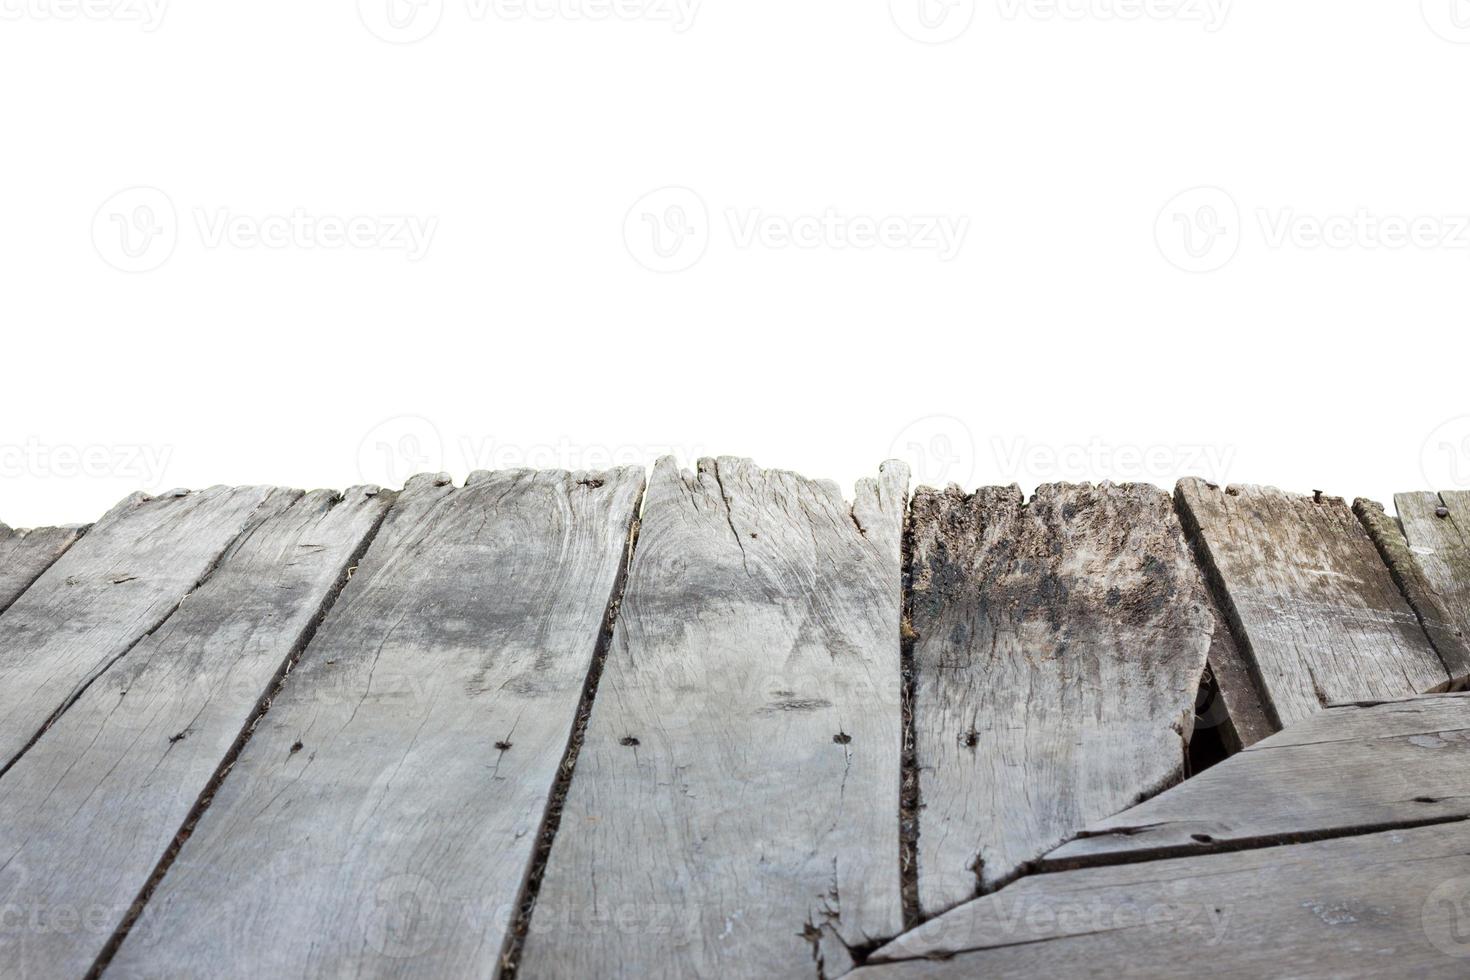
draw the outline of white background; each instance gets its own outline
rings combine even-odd
[[[89,521],[129,490],[244,482],[313,486],[401,482],[409,470],[648,461],[663,451],[736,454],[849,484],[893,453],[911,458],[923,479],[970,484],[1116,478],[1170,485],[1182,474],[1386,499],[1396,490],[1470,485],[1466,320],[1470,200],[1470,1],[1244,0],[828,0],[462,0],[212,3],[153,0],[0,0],[0,220],[4,369],[0,389],[0,518],[14,525]],[[965,230],[957,249],[933,247],[936,218]]]

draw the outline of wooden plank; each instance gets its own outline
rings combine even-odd
[[[871,965],[848,975],[854,980],[1032,976],[1176,978],[1195,967],[1211,976],[1369,977],[1390,976],[1464,978],[1469,950],[1462,910],[1470,899],[1470,823],[1459,823],[1302,844],[1037,875],[941,916],[874,953]]]
[[[16,530],[0,521],[0,613],[6,609],[57,559],[85,532],[82,526],[54,527]]]
[[[1089,824],[1181,779],[1198,690],[1214,628],[1204,587],[1168,495],[1148,485],[1043,485],[1028,506],[1017,487],[916,492],[912,514],[912,620],[917,678],[915,716],[921,804],[918,839],[919,897],[924,915],[933,915],[1017,876],[1028,864]]]
[[[364,559],[232,769],[108,969],[108,976],[484,976],[495,970],[622,570],[643,483],[642,470],[624,469],[599,474],[516,471],[474,474],[462,489],[442,477],[416,477],[399,497]]]
[[[0,908],[32,910],[33,915],[0,918],[0,960],[10,976],[84,976],[91,968],[289,660],[346,577],[348,567],[392,500],[374,488],[357,488],[340,496],[330,491],[273,493],[260,510],[263,522],[232,548],[213,575],[160,627],[102,675],[0,781],[0,867]],[[62,929],[72,911],[85,912],[86,920]]]
[[[1162,857],[1329,836],[1443,820],[1470,818],[1470,695],[1440,695],[1411,700],[1331,708],[1228,759],[1154,799],[1088,827],[1082,836],[1050,853],[1041,864],[1046,869]]]
[[[1219,729],[1220,749],[1227,753],[1234,753],[1272,734],[1276,729],[1267,712],[1262,694],[1251,664],[1235,635],[1235,628],[1219,598],[1223,593],[1223,586],[1211,576],[1211,569],[1196,527],[1184,516],[1183,523],[1191,545],[1191,551],[1204,576],[1208,607],[1215,624],[1208,657],[1207,694],[1211,700],[1197,705],[1196,727],[1213,726]],[[1176,496],[1176,515],[1184,508]]]
[[[1402,525],[1388,518],[1379,504],[1359,499],[1354,507],[1423,625],[1457,687],[1470,678],[1470,649],[1465,640],[1470,634],[1470,545],[1461,529],[1470,526],[1470,495],[1463,492],[1397,494],[1394,500]]]
[[[901,463],[885,463],[878,479],[862,479],[850,509],[836,486],[722,457],[702,460],[693,476],[665,458],[654,469],[630,581],[519,966],[525,977],[633,976],[803,977],[835,975],[852,964],[849,948],[899,933],[903,922],[899,866],[901,537],[908,471]]]
[[[256,519],[256,511],[272,492],[268,487],[214,488],[198,492],[175,491],[156,497],[133,495],[114,507],[77,544],[60,557],[0,617],[0,771],[7,767],[52,719],[97,675],[163,621],[208,574],[228,546]]]
[[[1444,687],[1450,678],[1361,523],[1339,497],[1290,495],[1269,487],[1242,486],[1225,489],[1193,479],[1181,481],[1178,496],[1190,522],[1198,528],[1209,570],[1223,586],[1225,610],[1251,662],[1273,724],[1279,728],[1306,717],[1334,701],[1407,696]]]

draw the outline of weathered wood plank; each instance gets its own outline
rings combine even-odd
[[[1197,705],[1196,726],[1209,725],[1218,726],[1221,746],[1227,753],[1234,753],[1270,735],[1276,730],[1266,710],[1263,697],[1251,665],[1235,636],[1235,628],[1217,596],[1224,590],[1219,582],[1212,579],[1208,560],[1202,557],[1203,545],[1199,540],[1198,531],[1184,514],[1182,523],[1191,544],[1191,551],[1203,575],[1208,608],[1215,623],[1208,658],[1211,702]],[[1176,515],[1182,508],[1176,502]]]
[[[1470,823],[1459,823],[1302,844],[1036,875],[935,919],[874,953],[872,965],[848,974],[854,980],[1027,976],[1176,978],[1197,969],[1211,976],[1370,977],[1393,976],[1464,978],[1470,947],[1461,911],[1470,900]]]
[[[357,571],[258,727],[109,968],[108,976],[482,976],[494,973],[625,559],[643,482],[642,470],[624,469],[601,474],[513,471],[474,474],[462,489],[443,478],[418,477],[402,492]]]
[[[329,491],[274,493],[260,508],[262,523],[232,547],[215,572],[165,623],[98,678],[0,782],[0,908],[30,910],[31,915],[0,918],[0,960],[8,977],[83,976],[92,967],[286,664],[347,574],[346,570],[392,499],[374,489],[357,488],[340,497]],[[73,910],[86,913],[68,928],[57,928]]]
[[[1357,501],[1354,508],[1415,611],[1456,685],[1463,684],[1470,676],[1470,647],[1465,640],[1470,634],[1470,546],[1461,529],[1470,525],[1470,493],[1401,493],[1394,498],[1402,526],[1388,518],[1380,505],[1364,500]]]
[[[176,491],[156,497],[132,495],[108,512],[77,544],[66,551],[0,617],[0,772],[15,759],[58,711],[63,709],[94,677],[164,620],[207,575],[228,546],[256,519],[256,511],[273,491],[266,487],[214,488],[198,492]]]
[[[16,530],[0,521],[0,614],[6,609],[57,559],[85,532],[82,526],[56,527]]]
[[[911,610],[917,678],[915,711],[921,802],[918,843],[920,904],[930,916],[1000,884],[1079,830],[1183,778],[1184,749],[1192,732],[1196,697],[1214,628],[1201,578],[1167,494],[1149,486],[1091,486],[1041,486],[1028,506],[1018,488],[984,488],[973,495],[920,489],[912,505]]]
[[[879,478],[860,481],[850,509],[836,486],[722,457],[700,461],[695,476],[662,459],[652,476],[637,550],[608,660],[522,955],[519,972],[526,977],[636,976],[811,977],[819,965],[833,976],[852,965],[849,951],[902,929],[899,863],[901,538],[908,472],[901,463],[884,464]]]
[[[1223,587],[1228,613],[1253,665],[1273,723],[1279,727],[1298,721],[1334,701],[1406,696],[1442,688],[1449,676],[1361,523],[1339,497],[1289,495],[1273,488],[1246,486],[1222,489],[1198,480],[1184,480],[1180,482],[1178,498],[1199,530],[1208,565]]]
[[[1087,828],[1083,835],[1047,855],[1043,869],[1173,856],[1328,836],[1442,820],[1470,818],[1470,695],[1439,695],[1411,700],[1329,708],[1280,734],[1264,740],[1156,798]]]

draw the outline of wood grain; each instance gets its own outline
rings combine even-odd
[[[821,969],[832,977],[853,964],[850,951],[902,930],[899,864],[901,538],[908,472],[902,464],[885,463],[878,478],[861,480],[851,508],[834,485],[724,457],[702,460],[693,475],[662,459],[652,475],[637,551],[608,659],[519,966],[524,977],[811,977]]]
[[[1091,826],[1079,838],[1050,853],[1042,862],[1043,869],[1184,855],[1470,817],[1470,695],[1441,695],[1408,700],[1329,708],[1285,732],[1266,739],[1154,799]]]
[[[258,519],[257,510],[273,491],[266,487],[214,488],[198,492],[175,491],[154,498],[137,494],[122,501],[55,562],[0,617],[0,772],[16,758],[52,718],[104,669],[162,623],[209,573],[229,545]]]
[[[1470,678],[1470,647],[1465,640],[1470,634],[1470,545],[1461,529],[1470,526],[1470,494],[1460,492],[1399,494],[1394,497],[1401,524],[1388,519],[1381,506],[1367,500],[1358,500],[1354,507],[1416,613],[1457,687]]]
[[[625,469],[604,473],[507,471],[474,474],[462,489],[442,477],[416,477],[399,497],[363,560],[109,967],[108,977],[261,976],[486,976],[495,971],[626,554],[643,484],[642,471]]]
[[[1242,486],[1222,489],[1198,480],[1180,481],[1178,498],[1190,521],[1198,528],[1208,565],[1223,587],[1226,610],[1254,668],[1272,723],[1280,728],[1304,718],[1334,701],[1405,696],[1441,688],[1449,682],[1448,674],[1361,523],[1339,497],[1297,496],[1266,487]]]
[[[918,843],[920,904],[930,916],[1005,882],[1081,828],[1181,779],[1196,698],[1214,628],[1203,585],[1167,495],[1150,486],[1041,486],[1028,506],[1017,488],[986,488],[973,495],[920,489],[912,510],[912,619],[917,677],[915,710],[921,805]]]
[[[0,919],[0,959],[8,976],[85,976],[124,918],[215,773],[346,574],[349,563],[382,516],[392,496],[359,487],[341,496],[328,491],[275,493],[260,507],[261,524],[233,546],[216,571],[165,623],[99,677],[0,782],[0,908],[26,908],[35,916]],[[48,929],[73,911],[80,913],[72,927]]]
[[[16,530],[0,522],[0,614],[6,609],[57,559],[85,532],[82,526],[55,527]]]
[[[875,952],[872,965],[848,974],[854,980],[1035,976],[1175,978],[1196,971],[1215,977],[1281,976],[1315,978],[1398,976],[1464,978],[1470,947],[1462,911],[1470,901],[1470,823],[1458,823],[1325,841],[1037,875],[950,912]]]

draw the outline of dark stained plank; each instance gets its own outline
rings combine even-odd
[[[899,867],[901,538],[908,472],[899,462],[883,465],[880,478],[860,480],[851,508],[835,486],[730,458],[701,460],[694,475],[663,459],[652,474],[637,550],[609,655],[519,965],[523,977],[813,977],[820,968],[833,977],[852,964],[850,949],[899,933],[903,922]]]
[[[1427,493],[1397,494],[1394,499],[1400,522],[1389,519],[1379,504],[1363,500],[1356,501],[1354,509],[1370,533],[1404,594],[1409,600],[1456,685],[1463,684],[1470,675],[1470,647],[1465,640],[1470,634],[1470,546],[1461,530],[1470,525],[1470,495],[1463,492]]]
[[[85,528],[80,526],[39,528],[19,531],[0,522],[0,613],[6,609],[58,558],[84,533]]]
[[[975,494],[919,489],[912,507],[911,608],[916,676],[915,726],[921,802],[918,839],[919,897],[924,915],[933,915],[1008,880],[1080,829],[1180,780],[1198,690],[1214,628],[1205,590],[1168,495],[1150,486],[1043,485],[1027,505],[1018,488],[985,488]]]
[[[1237,486],[1224,489],[1193,479],[1180,482],[1178,497],[1189,521],[1198,528],[1206,562],[1223,589],[1222,601],[1253,668],[1273,724],[1282,728],[1336,701],[1407,696],[1445,687],[1450,677],[1361,523],[1339,497],[1289,495],[1273,488]]]
[[[600,474],[517,471],[474,474],[461,489],[444,477],[417,477],[404,489],[357,569],[108,968],[108,977],[208,976],[487,976],[495,971],[626,557],[643,483],[642,470],[623,469]]]
[[[329,600],[392,497],[359,487],[341,496],[328,491],[275,493],[261,507],[262,522],[233,547],[209,579],[167,621],[97,679],[0,781],[0,867],[0,908],[87,911],[85,928],[39,928],[29,918],[0,917],[0,960],[9,976],[82,976],[87,973],[149,879],[211,779]]]
[[[1433,695],[1414,699],[1329,708],[1280,734],[1264,740],[1152,800],[1088,827],[1084,835],[1047,855],[1041,866],[1049,868],[1135,860],[1321,837],[1441,820],[1470,818],[1470,695]]]
[[[275,491],[265,487],[213,488],[197,492],[174,491],[157,497],[131,495],[107,513],[79,542],[65,552],[0,617],[0,771],[15,759],[58,711],[62,710],[94,677],[162,622],[208,574],[229,545],[257,519],[257,510]]]
[[[1196,973],[1213,977],[1464,977],[1470,946],[1461,910],[1470,899],[1470,823],[1461,822],[1309,843],[1036,875],[950,912],[875,952],[871,965],[848,975],[854,980],[996,977],[1112,977],[1175,978]]]

